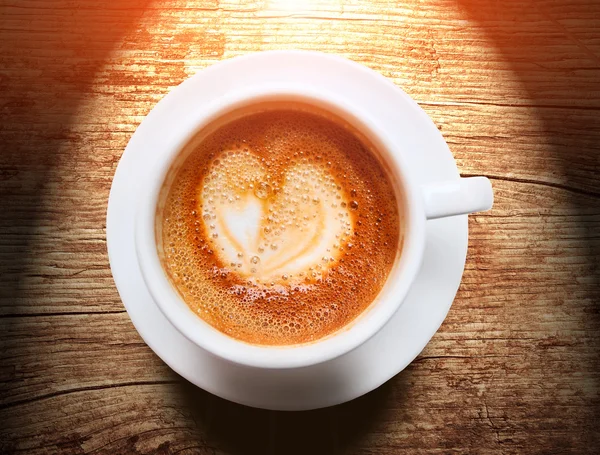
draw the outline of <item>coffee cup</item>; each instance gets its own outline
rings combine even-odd
[[[482,177],[464,178],[421,186],[413,180],[405,158],[406,154],[420,152],[397,146],[360,105],[350,103],[342,97],[314,85],[288,84],[283,83],[235,89],[223,94],[217,101],[199,106],[186,119],[184,124],[166,125],[164,138],[155,145],[154,161],[140,181],[135,182],[138,206],[135,216],[134,240],[139,266],[146,285],[156,304],[175,328],[195,344],[218,358],[240,365],[264,369],[284,369],[305,367],[329,361],[356,348],[372,337],[383,327],[402,304],[421,265],[425,243],[426,223],[430,220],[443,217],[462,215],[491,208],[494,199],[489,179]],[[404,227],[400,245],[401,251],[387,278],[385,284],[371,305],[353,321],[328,337],[313,342],[284,346],[265,346],[246,343],[228,336],[208,324],[191,311],[168,279],[162,266],[157,247],[156,219],[161,189],[169,170],[183,149],[201,129],[232,112],[253,105],[271,102],[296,102],[314,106],[342,118],[374,144],[394,186],[397,198],[404,216]]]

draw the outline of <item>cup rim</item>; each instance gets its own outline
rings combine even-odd
[[[324,90],[296,84],[269,85],[249,87],[230,92],[208,105],[199,108],[177,128],[182,133],[156,145],[162,148],[149,172],[144,174],[137,188],[138,209],[135,215],[135,249],[143,279],[154,301],[173,326],[192,342],[215,356],[243,366],[272,369],[299,368],[329,361],[355,349],[376,334],[400,307],[420,267],[425,241],[425,217],[421,193],[408,173],[400,151],[365,113],[345,100]],[[368,308],[348,324],[322,339],[306,344],[283,346],[253,345],[233,338],[217,330],[193,312],[174,289],[161,264],[156,243],[155,222],[156,210],[162,185],[174,160],[183,148],[202,129],[227,113],[252,104],[274,100],[299,101],[317,106],[340,116],[362,132],[379,150],[394,174],[393,178],[401,181],[402,193],[395,196],[403,198],[402,212],[405,216],[401,255],[390,272],[383,288]]]

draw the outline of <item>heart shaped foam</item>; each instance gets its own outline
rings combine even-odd
[[[198,197],[198,206],[212,247],[225,267],[256,283],[290,282],[309,281],[319,278],[328,268],[336,263],[348,238],[353,232],[354,219],[343,192],[327,168],[327,163],[313,163],[306,161],[291,165],[277,180],[268,174],[268,163],[247,150],[225,152],[212,162]]]

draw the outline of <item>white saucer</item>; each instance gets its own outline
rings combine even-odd
[[[296,369],[268,371],[240,366],[218,359],[189,341],[172,326],[155,304],[147,290],[138,267],[133,236],[133,217],[136,207],[135,193],[136,179],[151,163],[154,150],[140,148],[140,139],[161,134],[187,114],[178,109],[178,99],[195,97],[199,108],[235,87],[297,81],[312,84],[335,93],[364,108],[390,135],[397,145],[415,151],[409,155],[408,164],[417,180],[426,183],[460,178],[453,157],[435,125],[408,95],[379,74],[353,62],[330,55],[311,52],[284,52],[274,51],[254,54],[225,61],[207,68],[180,85],[160,101],[135,132],[119,163],[110,193],[107,217],[107,240],[111,269],[120,295],[134,325],[144,340],[159,357],[180,375],[205,390],[228,400],[255,407],[283,410],[304,410],[330,406],[354,399],[376,388],[404,369],[422,350],[440,326],[452,303],[461,280],[466,257],[468,232],[466,215],[427,222],[427,243],[422,267],[408,296],[397,312],[378,334],[352,352],[320,365]]]

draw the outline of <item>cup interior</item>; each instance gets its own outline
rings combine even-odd
[[[233,93],[210,106],[200,106],[195,116],[176,128],[161,147],[157,160],[151,171],[139,182],[138,195],[139,210],[136,215],[135,242],[139,265],[145,282],[155,302],[172,324],[185,336],[194,343],[217,356],[235,363],[258,368],[294,368],[312,365],[330,360],[354,349],[374,335],[390,318],[400,306],[420,266],[424,245],[424,226],[425,218],[419,188],[413,184],[402,158],[403,151],[398,149],[358,106],[350,106],[343,100],[311,88],[286,86],[288,87],[259,87]],[[379,154],[378,158],[393,184],[399,212],[403,215],[402,229],[395,263],[384,286],[369,307],[350,323],[326,337],[310,343],[285,346],[251,345],[225,335],[198,317],[182,299],[168,278],[160,260],[161,232],[156,227],[156,217],[160,216],[164,196],[176,173],[176,169],[185,159],[193,143],[201,139],[226,121],[234,119],[237,112],[243,112],[253,105],[280,101],[308,104],[339,117],[360,132]]]

